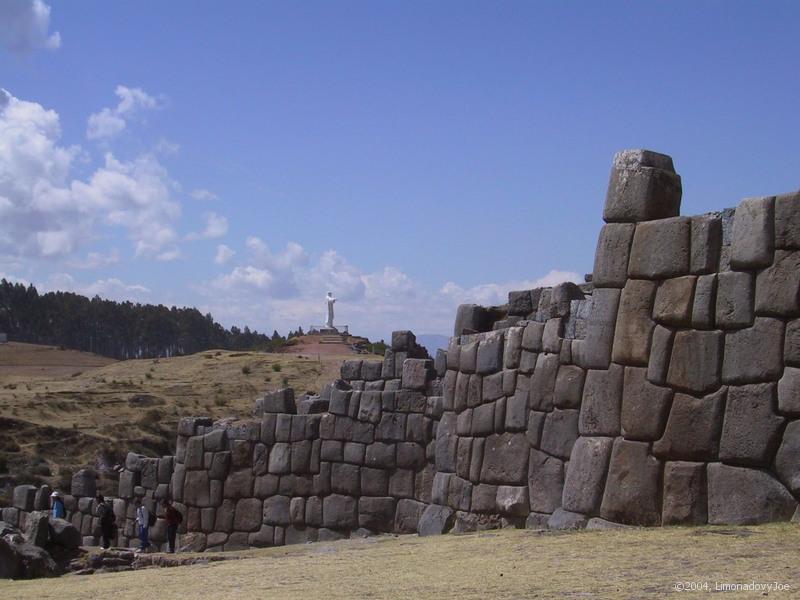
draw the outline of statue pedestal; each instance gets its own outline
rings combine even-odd
[[[340,334],[339,330],[335,327],[320,327],[318,330],[319,333],[323,335],[338,335]]]

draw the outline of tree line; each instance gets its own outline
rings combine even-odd
[[[91,352],[117,359],[152,358],[189,354],[214,348],[233,350],[251,350],[274,351],[285,345],[287,339],[275,332],[270,336],[246,327],[242,330],[234,326],[228,330],[215,321],[210,314],[204,315],[195,308],[183,308],[107,300],[96,296],[90,299],[75,293],[58,291],[39,294],[34,286],[15,283],[2,279],[0,283],[0,332],[5,332],[11,341],[61,346],[72,349]]]

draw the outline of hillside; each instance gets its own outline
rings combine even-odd
[[[86,353],[28,344],[11,343],[0,345],[0,487],[16,483],[47,481],[55,484],[79,467],[92,464],[102,470],[113,466],[129,450],[158,455],[172,452],[178,419],[187,415],[209,415],[215,418],[247,416],[251,413],[255,396],[267,390],[290,385],[298,392],[319,392],[322,386],[338,376],[342,355],[279,354],[214,350],[183,357],[118,361]],[[107,492],[113,492],[113,481],[105,483]],[[364,355],[367,359],[380,357]]]

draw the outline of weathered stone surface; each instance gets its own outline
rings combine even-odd
[[[186,504],[201,507],[208,507],[210,504],[210,492],[208,475],[206,471],[187,471],[186,473],[183,491],[183,502]]]
[[[505,427],[506,431],[524,431],[527,427],[529,392],[525,390],[519,390],[511,397],[506,400]]]
[[[361,482],[360,468],[355,465],[339,463],[334,463],[331,467],[331,487],[334,492],[347,495],[360,495],[360,480]]]
[[[481,306],[473,304],[463,304],[458,307],[455,321],[454,330],[454,335],[457,336],[491,330],[491,316],[489,311],[485,308]]]
[[[780,441],[780,433],[785,419],[774,413],[776,402],[776,385],[771,383],[729,387],[720,444],[719,457],[720,461],[755,466],[768,466]]]
[[[651,335],[656,323],[651,318],[652,307],[657,286],[656,282],[644,280],[629,280],[622,291],[613,344],[612,360],[617,363],[624,364],[646,366],[648,361]]]
[[[628,272],[630,277],[641,279],[663,279],[684,275],[689,272],[691,220],[686,217],[675,217],[667,219],[638,223],[633,238]]]
[[[581,435],[594,436],[594,435],[613,436],[620,435],[620,414],[623,386],[624,368],[616,364],[612,364],[608,370],[589,370],[587,374],[580,411],[580,417],[578,427]]]
[[[608,368],[611,358],[617,315],[621,292],[619,289],[597,289],[593,292],[591,309],[586,320],[586,333],[584,339],[573,340],[572,351],[575,364],[585,368],[603,369]]]
[[[254,498],[245,498],[239,500],[236,505],[234,520],[234,529],[238,531],[244,531],[251,532],[260,529],[263,516],[262,511],[262,504],[261,500]]]
[[[561,506],[561,502],[564,483],[564,463],[560,460],[532,448],[530,453],[528,477],[528,486],[531,511],[546,513],[551,513]]]
[[[774,239],[774,198],[769,196],[764,198],[751,198],[743,200],[735,210],[732,234],[730,264],[733,269],[738,270],[756,269],[770,265],[773,259]]]
[[[530,407],[537,410],[549,411],[553,408],[555,384],[559,366],[559,356],[556,354],[547,354],[543,353],[538,355],[535,370],[530,383]]]
[[[709,329],[713,328],[715,324],[716,302],[717,276],[713,275],[703,275],[697,278],[692,307],[691,320],[691,327],[698,329]]]
[[[800,252],[794,251],[776,250],[773,265],[761,271],[756,275],[755,308],[756,314],[781,317],[797,316],[800,312]]]
[[[772,521],[785,521],[791,518],[797,507],[797,502],[780,482],[764,471],[713,463],[708,466],[708,523],[713,524],[753,524]]]
[[[724,388],[713,394],[702,398],[696,398],[683,394],[675,394],[664,434],[653,446],[653,453],[658,457],[674,460],[703,461],[715,460],[718,453],[720,432],[721,432],[726,389]]]
[[[581,404],[581,400],[583,392],[586,371],[583,369],[574,365],[560,365],[558,371],[555,384],[553,406],[560,408],[579,408]]]
[[[486,438],[481,475],[482,482],[501,484],[519,484],[524,483],[527,474],[528,444],[524,434],[505,433],[501,435],[491,435]]]
[[[522,340],[524,329],[521,327],[512,327],[507,330],[503,354],[503,366],[507,369],[516,369],[519,365],[522,348]]]
[[[522,291],[511,291],[508,295],[508,314],[514,316],[527,316],[533,311],[534,307],[532,301],[530,290],[526,290]]]
[[[629,254],[635,228],[635,223],[608,223],[603,226],[599,235],[595,256],[592,282],[599,288],[606,287],[622,288],[627,280]]]
[[[703,463],[683,462],[666,462],[664,470],[664,478],[662,520],[662,525],[698,525],[707,523],[707,501],[706,468]]]
[[[261,525],[260,529],[256,532],[249,534],[248,539],[248,545],[254,547],[265,547],[272,546],[274,541],[274,527],[269,525]]]
[[[504,337],[502,332],[492,332],[484,337],[480,342],[477,353],[476,366],[476,373],[483,375],[493,373],[502,369],[503,363],[503,345]]]
[[[653,332],[650,354],[647,373],[647,379],[655,384],[662,385],[666,384],[674,337],[674,331],[670,329],[657,325]]]
[[[430,360],[408,358],[403,362],[402,387],[407,389],[424,390],[432,368],[432,364]]]
[[[358,512],[359,526],[369,529],[373,531],[386,532],[392,531],[395,519],[395,515],[396,499],[389,497],[361,497],[358,503]]]
[[[795,193],[783,194],[775,197],[774,205],[775,229],[775,247],[783,249],[800,249],[800,192],[793,192]]]
[[[792,367],[786,367],[782,376],[778,383],[777,391],[778,399],[778,410],[782,413],[794,416],[800,416],[800,369]]]
[[[784,356],[785,364],[800,368],[800,319],[787,322],[785,335]]]
[[[561,350],[561,344],[563,336],[563,319],[559,318],[550,318],[545,324],[542,340],[542,345],[544,352],[559,354]]]
[[[547,528],[555,530],[569,530],[584,529],[588,522],[586,517],[582,514],[569,511],[559,507],[549,518],[547,522]]]
[[[457,475],[449,477],[449,482],[447,500],[448,505],[457,510],[469,511],[473,485],[467,480]]]
[[[615,155],[610,177],[603,217],[607,222],[633,222],[670,217],[679,214],[682,190],[680,177],[675,171],[669,156],[646,150],[625,150]]]
[[[746,272],[734,272],[728,271],[717,274],[717,289],[715,322],[717,327],[725,329],[736,329],[751,326],[754,316],[753,311],[754,293],[753,278],[751,274]]]
[[[654,385],[647,380],[647,372],[644,368],[626,367],[622,395],[621,423],[623,436],[627,439],[649,441],[659,439],[663,433],[669,412],[673,394],[671,389]]]
[[[656,293],[653,311],[653,318],[660,323],[676,327],[688,327],[691,321],[694,291],[697,278],[691,275],[666,280],[661,283]]]
[[[257,400],[256,407],[256,415],[260,416],[265,413],[285,413],[292,414],[296,413],[296,408],[293,388],[287,387],[272,392],[268,392],[261,398]],[[342,372],[350,374],[350,369],[344,366],[352,361],[345,361],[342,367]],[[358,379],[357,372],[355,377],[345,377],[347,378]],[[353,361],[358,363],[359,370],[361,361]]]
[[[437,470],[444,472],[454,472],[456,465],[456,450],[458,439],[456,435],[456,415],[451,412],[446,412],[439,423],[437,430],[435,446],[435,461]]]
[[[66,520],[62,519],[50,519],[49,523],[50,537],[52,542],[66,549],[74,549],[80,546],[81,540],[80,532],[73,524]]]
[[[574,444],[566,474],[562,499],[562,505],[565,510],[587,514],[595,514],[599,511],[605,483],[608,465],[612,449],[613,439],[604,437],[580,437]]]
[[[415,533],[417,532],[420,519],[426,507],[425,503],[410,499],[402,499],[397,502],[394,524],[394,530],[400,533]]]
[[[691,218],[691,244],[690,269],[693,274],[704,274],[711,273],[717,270],[722,240],[722,223],[720,217],[713,215],[700,215]]]
[[[510,486],[502,485],[497,487],[496,502],[497,513],[507,515],[513,517],[526,517],[530,511],[529,505],[528,488],[525,486]]]
[[[791,492],[797,496],[800,492],[800,421],[792,421],[786,428],[784,432],[782,441],[775,458],[775,470],[783,483]]]
[[[392,331],[391,344],[391,349],[394,351],[413,351],[416,347],[416,337],[413,332],[406,330]]]
[[[78,497],[94,497],[96,493],[96,472],[92,469],[81,469],[72,476],[71,485],[71,495]]]
[[[542,339],[544,331],[544,323],[533,322],[529,322],[524,329],[522,341],[522,348],[530,352],[542,352]]]
[[[291,462],[291,445],[286,443],[275,443],[271,449],[269,454],[268,471],[273,474],[285,474],[290,472]]]
[[[440,535],[449,531],[453,524],[455,516],[454,511],[448,507],[431,504],[426,507],[419,520],[418,527],[418,532],[420,536]]]
[[[231,472],[226,479],[224,485],[224,497],[234,499],[251,497],[253,493],[253,480],[252,469],[244,468],[239,470]]]
[[[630,441],[619,438],[614,442],[606,485],[601,507],[601,516],[607,520],[635,525],[659,525],[661,521],[660,490],[660,462],[649,454],[649,443]]]
[[[720,376],[722,356],[723,333],[718,331],[690,331],[680,331],[675,334],[667,376],[667,383],[673,387],[698,393],[708,392],[720,386]]]
[[[564,410],[556,409],[547,415],[544,426],[540,446],[541,450],[549,454],[567,460],[570,455],[574,443],[578,436],[579,410]]]
[[[290,509],[291,497],[278,495],[266,499],[263,503],[262,521],[266,524],[271,525],[280,525],[285,526],[291,523]]]
[[[750,328],[727,333],[725,337],[725,349],[722,370],[722,379],[724,383],[734,384],[771,381],[777,380],[781,376],[784,324],[780,320],[763,317],[758,317]]]
[[[23,511],[29,512],[34,510],[34,502],[37,489],[35,485],[26,484],[16,486],[13,491],[12,506]]]

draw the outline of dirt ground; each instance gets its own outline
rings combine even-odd
[[[11,343],[0,345],[0,487],[25,482],[59,484],[59,473],[90,465],[107,470],[130,449],[156,456],[174,451],[177,421],[183,416],[246,417],[252,413],[255,397],[267,390],[292,385],[298,394],[308,391],[317,393],[327,383],[338,377],[341,361],[353,354],[313,355],[300,352],[279,354],[212,350],[185,357],[116,361],[90,354],[37,345]],[[380,360],[377,356],[363,355],[358,358]]]
[[[778,584],[789,588],[771,591],[747,590],[727,592],[726,598],[796,598],[800,596],[800,526],[796,524],[774,524],[762,526],[736,527],[666,528],[548,533],[525,530],[509,530],[435,537],[393,536],[247,551],[240,560],[190,566],[44,580],[0,583],[0,597],[27,600],[90,598],[94,600],[203,599],[231,600],[339,598],[457,598],[461,600],[493,598],[579,598],[634,599],[719,597],[721,584]],[[700,587],[698,591],[678,591],[680,585]]]

